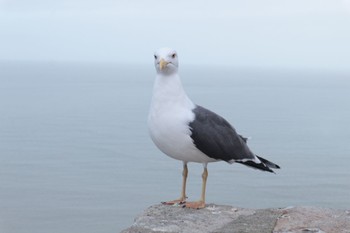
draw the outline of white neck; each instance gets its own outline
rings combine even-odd
[[[193,102],[189,99],[183,88],[179,75],[176,73],[165,75],[161,74],[157,74],[154,85],[153,90],[152,105],[157,105],[161,103],[162,106],[180,106],[193,108],[194,106]]]

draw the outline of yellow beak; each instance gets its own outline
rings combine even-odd
[[[161,59],[159,65],[160,63],[160,70],[162,70],[167,66],[168,62],[167,62],[163,59]]]

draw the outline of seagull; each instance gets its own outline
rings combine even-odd
[[[154,82],[153,91],[148,119],[148,128],[150,136],[155,145],[165,154],[172,158],[183,162],[182,183],[182,189],[180,198],[172,201],[163,202],[163,204],[172,205],[181,205],[188,208],[198,209],[205,208],[205,199],[206,185],[208,174],[207,164],[211,162],[224,161],[230,164],[235,163],[239,163],[260,170],[274,173],[273,169],[277,169],[281,167],[253,153],[248,147],[246,138],[237,133],[233,126],[221,116],[203,107],[192,102],[186,93],[182,85],[178,71],[179,62],[177,53],[174,49],[168,48],[160,48],[154,54],[154,62],[157,74]],[[188,169],[187,164],[190,162],[203,163],[202,184],[201,196],[199,201],[187,202],[186,189],[186,182],[188,174]]]

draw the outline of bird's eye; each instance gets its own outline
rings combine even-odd
[[[154,55],[154,58],[157,59],[158,58],[157,55]]]
[[[174,55],[173,53],[171,57],[174,58],[176,57],[176,53],[174,53]]]

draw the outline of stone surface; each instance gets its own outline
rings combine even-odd
[[[177,232],[186,233],[246,233],[263,233],[272,232],[276,233],[293,232],[299,233],[325,232],[350,233],[350,211],[317,208],[311,207],[293,207],[281,209],[250,209],[238,208],[230,206],[209,204],[206,208],[198,210],[183,208],[180,206],[169,206],[160,204],[152,206],[147,209],[135,219],[134,224],[129,228],[121,232],[124,233],[173,233]]]
[[[320,233],[324,232],[331,233],[350,233],[350,211],[346,210],[338,210],[321,208],[309,207],[296,207],[294,208],[287,208],[283,210],[283,214],[278,218],[277,223],[274,229],[274,233],[290,232],[301,233],[312,233],[316,232]]]

